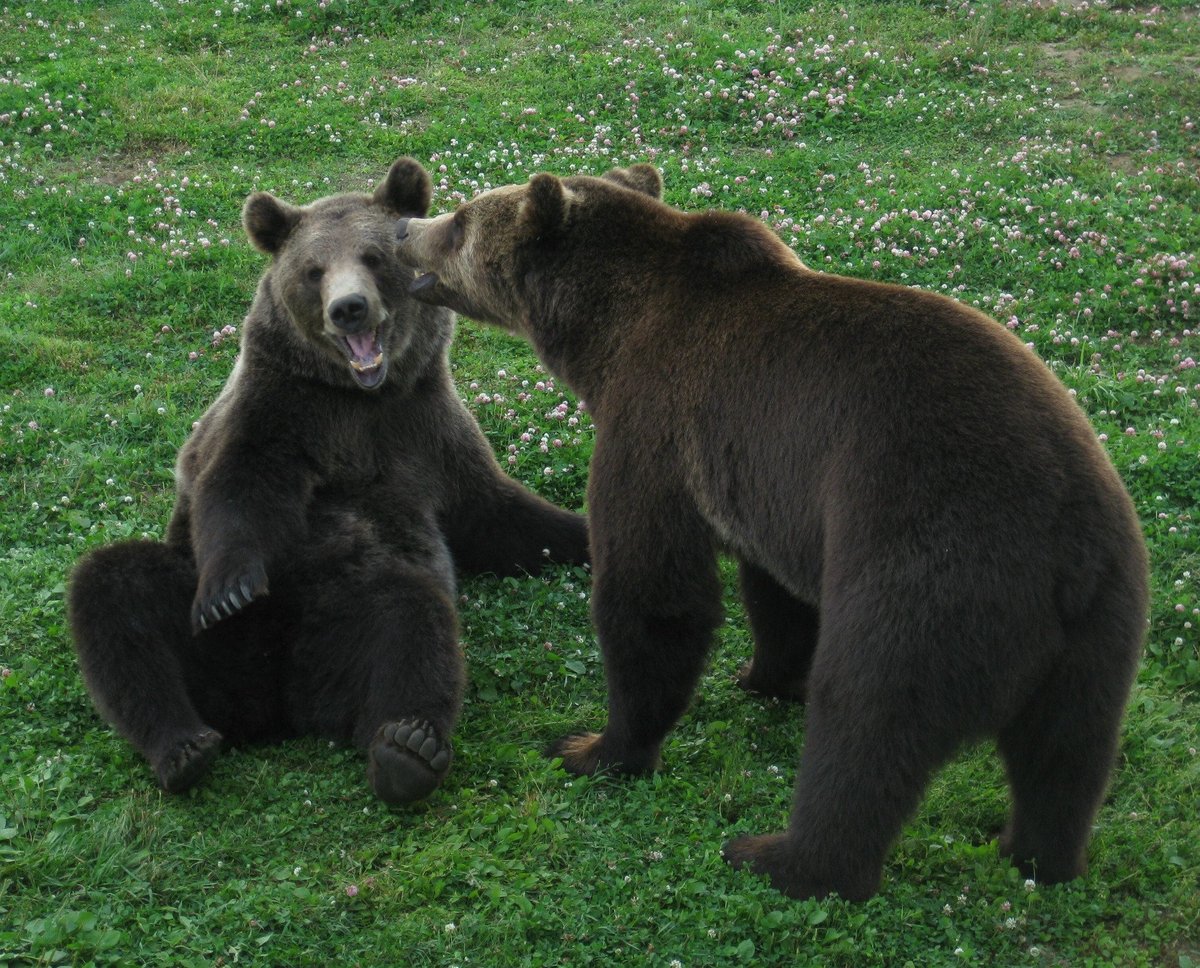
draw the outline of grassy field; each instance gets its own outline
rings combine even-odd
[[[464,0],[138,0],[109,4],[27,0],[0,9],[0,965],[934,965],[1200,965],[1200,530],[1200,4],[1179,2],[854,2]],[[1007,810],[1000,766],[988,747],[967,751],[939,776],[890,857],[881,894],[867,903],[790,901],[720,860],[727,836],[782,828],[804,726],[799,709],[742,695],[732,678],[751,646],[727,567],[727,619],[700,694],[665,748],[666,769],[645,781],[572,780],[538,751],[561,732],[604,723],[603,670],[588,620],[587,573],[464,582],[459,606],[471,677],[450,779],[425,805],[389,812],[368,794],[361,755],[314,739],[226,753],[208,782],[182,798],[161,795],[143,761],[96,716],[80,682],[64,620],[64,579],[82,550],[123,537],[162,535],[172,504],[173,455],[228,374],[262,260],[243,239],[238,212],[249,191],[266,188],[294,201],[371,186],[398,155],[413,154],[434,173],[436,210],[539,170],[600,174],[612,165],[649,160],[663,171],[671,204],[744,210],[762,218],[813,267],[930,288],[982,308],[1027,340],[1076,394],[1123,475],[1141,514],[1154,568],[1148,647],[1128,715],[1118,773],[1094,834],[1088,878],[1059,888],[1028,884],[997,858],[994,836]],[[581,508],[593,433],[587,418],[520,342],[463,321],[452,353],[460,389],[511,472],[560,504]]]

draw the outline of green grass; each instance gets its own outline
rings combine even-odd
[[[1200,390],[1193,361],[1200,357],[1200,6],[1193,2],[761,3],[733,0],[567,2],[160,0],[105,4],[29,0],[0,11],[0,965],[612,965],[1200,965],[1200,727],[1196,695],[1200,680]],[[1000,768],[990,748],[968,751],[941,773],[889,859],[882,892],[868,903],[789,901],[718,857],[727,836],[783,826],[804,725],[797,709],[741,695],[731,678],[751,646],[727,569],[728,617],[696,703],[666,744],[664,772],[639,782],[570,779],[538,752],[554,736],[604,722],[603,670],[588,620],[587,573],[464,582],[459,605],[471,676],[450,779],[424,806],[389,812],[368,795],[361,756],[314,739],[229,752],[206,784],[182,798],[158,793],[144,764],[93,712],[77,673],[63,614],[64,577],[84,549],[127,536],[161,536],[171,508],[173,455],[228,373],[262,260],[241,236],[239,208],[247,192],[268,188],[296,201],[370,185],[398,154],[413,154],[434,173],[436,208],[541,170],[594,173],[644,159],[663,169],[668,201],[686,208],[729,207],[761,216],[813,267],[923,286],[980,306],[1022,335],[1078,395],[1134,495],[1152,554],[1154,591],[1147,650],[1127,718],[1120,768],[1094,834],[1088,878],[1066,886],[1030,888],[997,857],[994,837],[1007,809]],[[580,508],[594,431],[568,391],[546,376],[523,344],[464,321],[452,352],[459,386],[507,467],[550,499]]]

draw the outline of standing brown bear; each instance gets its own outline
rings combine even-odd
[[[659,173],[641,164],[600,178],[535,175],[527,185],[494,189],[437,218],[404,220],[397,228],[400,258],[424,272],[411,288],[418,298],[524,334],[544,361],[586,400],[598,431],[589,487],[596,623],[606,665],[610,717],[603,733],[561,739],[552,750],[573,773],[652,771],[666,733],[683,713],[700,675],[720,610],[716,548],[736,555],[756,648],[740,682],[755,691],[807,701],[806,738],[787,832],[737,838],[724,847],[729,862],[767,874],[778,889],[795,896],[868,897],[878,890],[884,857],[935,771],[966,742],[995,736],[1007,770],[1014,805],[1000,848],[1028,875],[1055,883],[1084,873],[1088,835],[1112,769],[1121,718],[1142,647],[1147,605],[1147,561],[1134,508],[1084,415],[1042,363],[1008,331],[979,313],[938,295],[810,271],[769,229],[748,216],[723,212],[683,213],[662,204]]]
[[[367,748],[369,784],[389,804],[421,799],[441,784],[451,761],[450,736],[459,713],[465,673],[457,637],[454,567],[505,574],[539,569],[546,561],[583,562],[587,554],[585,519],[546,503],[506,476],[452,384],[447,357],[454,316],[408,297],[413,272],[397,262],[392,248],[395,219],[428,211],[430,176],[412,159],[399,159],[373,194],[342,194],[297,208],[263,192],[249,196],[242,217],[251,242],[272,258],[244,324],[241,354],[227,383],[178,454],[176,503],[165,543],[126,541],[90,552],[75,569],[69,595],[70,620],[83,677],[98,708],[150,762],[163,789],[183,791],[207,773],[222,740],[234,743],[312,733]]]

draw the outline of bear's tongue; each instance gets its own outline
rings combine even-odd
[[[351,352],[350,362],[352,367],[357,370],[369,369],[378,366],[382,361],[382,352],[377,343],[375,331],[364,331],[364,332],[346,335],[345,340]]]

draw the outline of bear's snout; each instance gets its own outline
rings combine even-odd
[[[346,332],[355,333],[366,327],[369,307],[368,300],[362,294],[354,293],[340,298],[331,303],[328,310],[329,319],[338,328]]]
[[[433,220],[408,217],[399,220],[395,223],[394,240],[394,254],[400,262],[411,267],[420,267],[423,256],[419,254],[419,250],[424,248],[427,241],[423,231]]]

